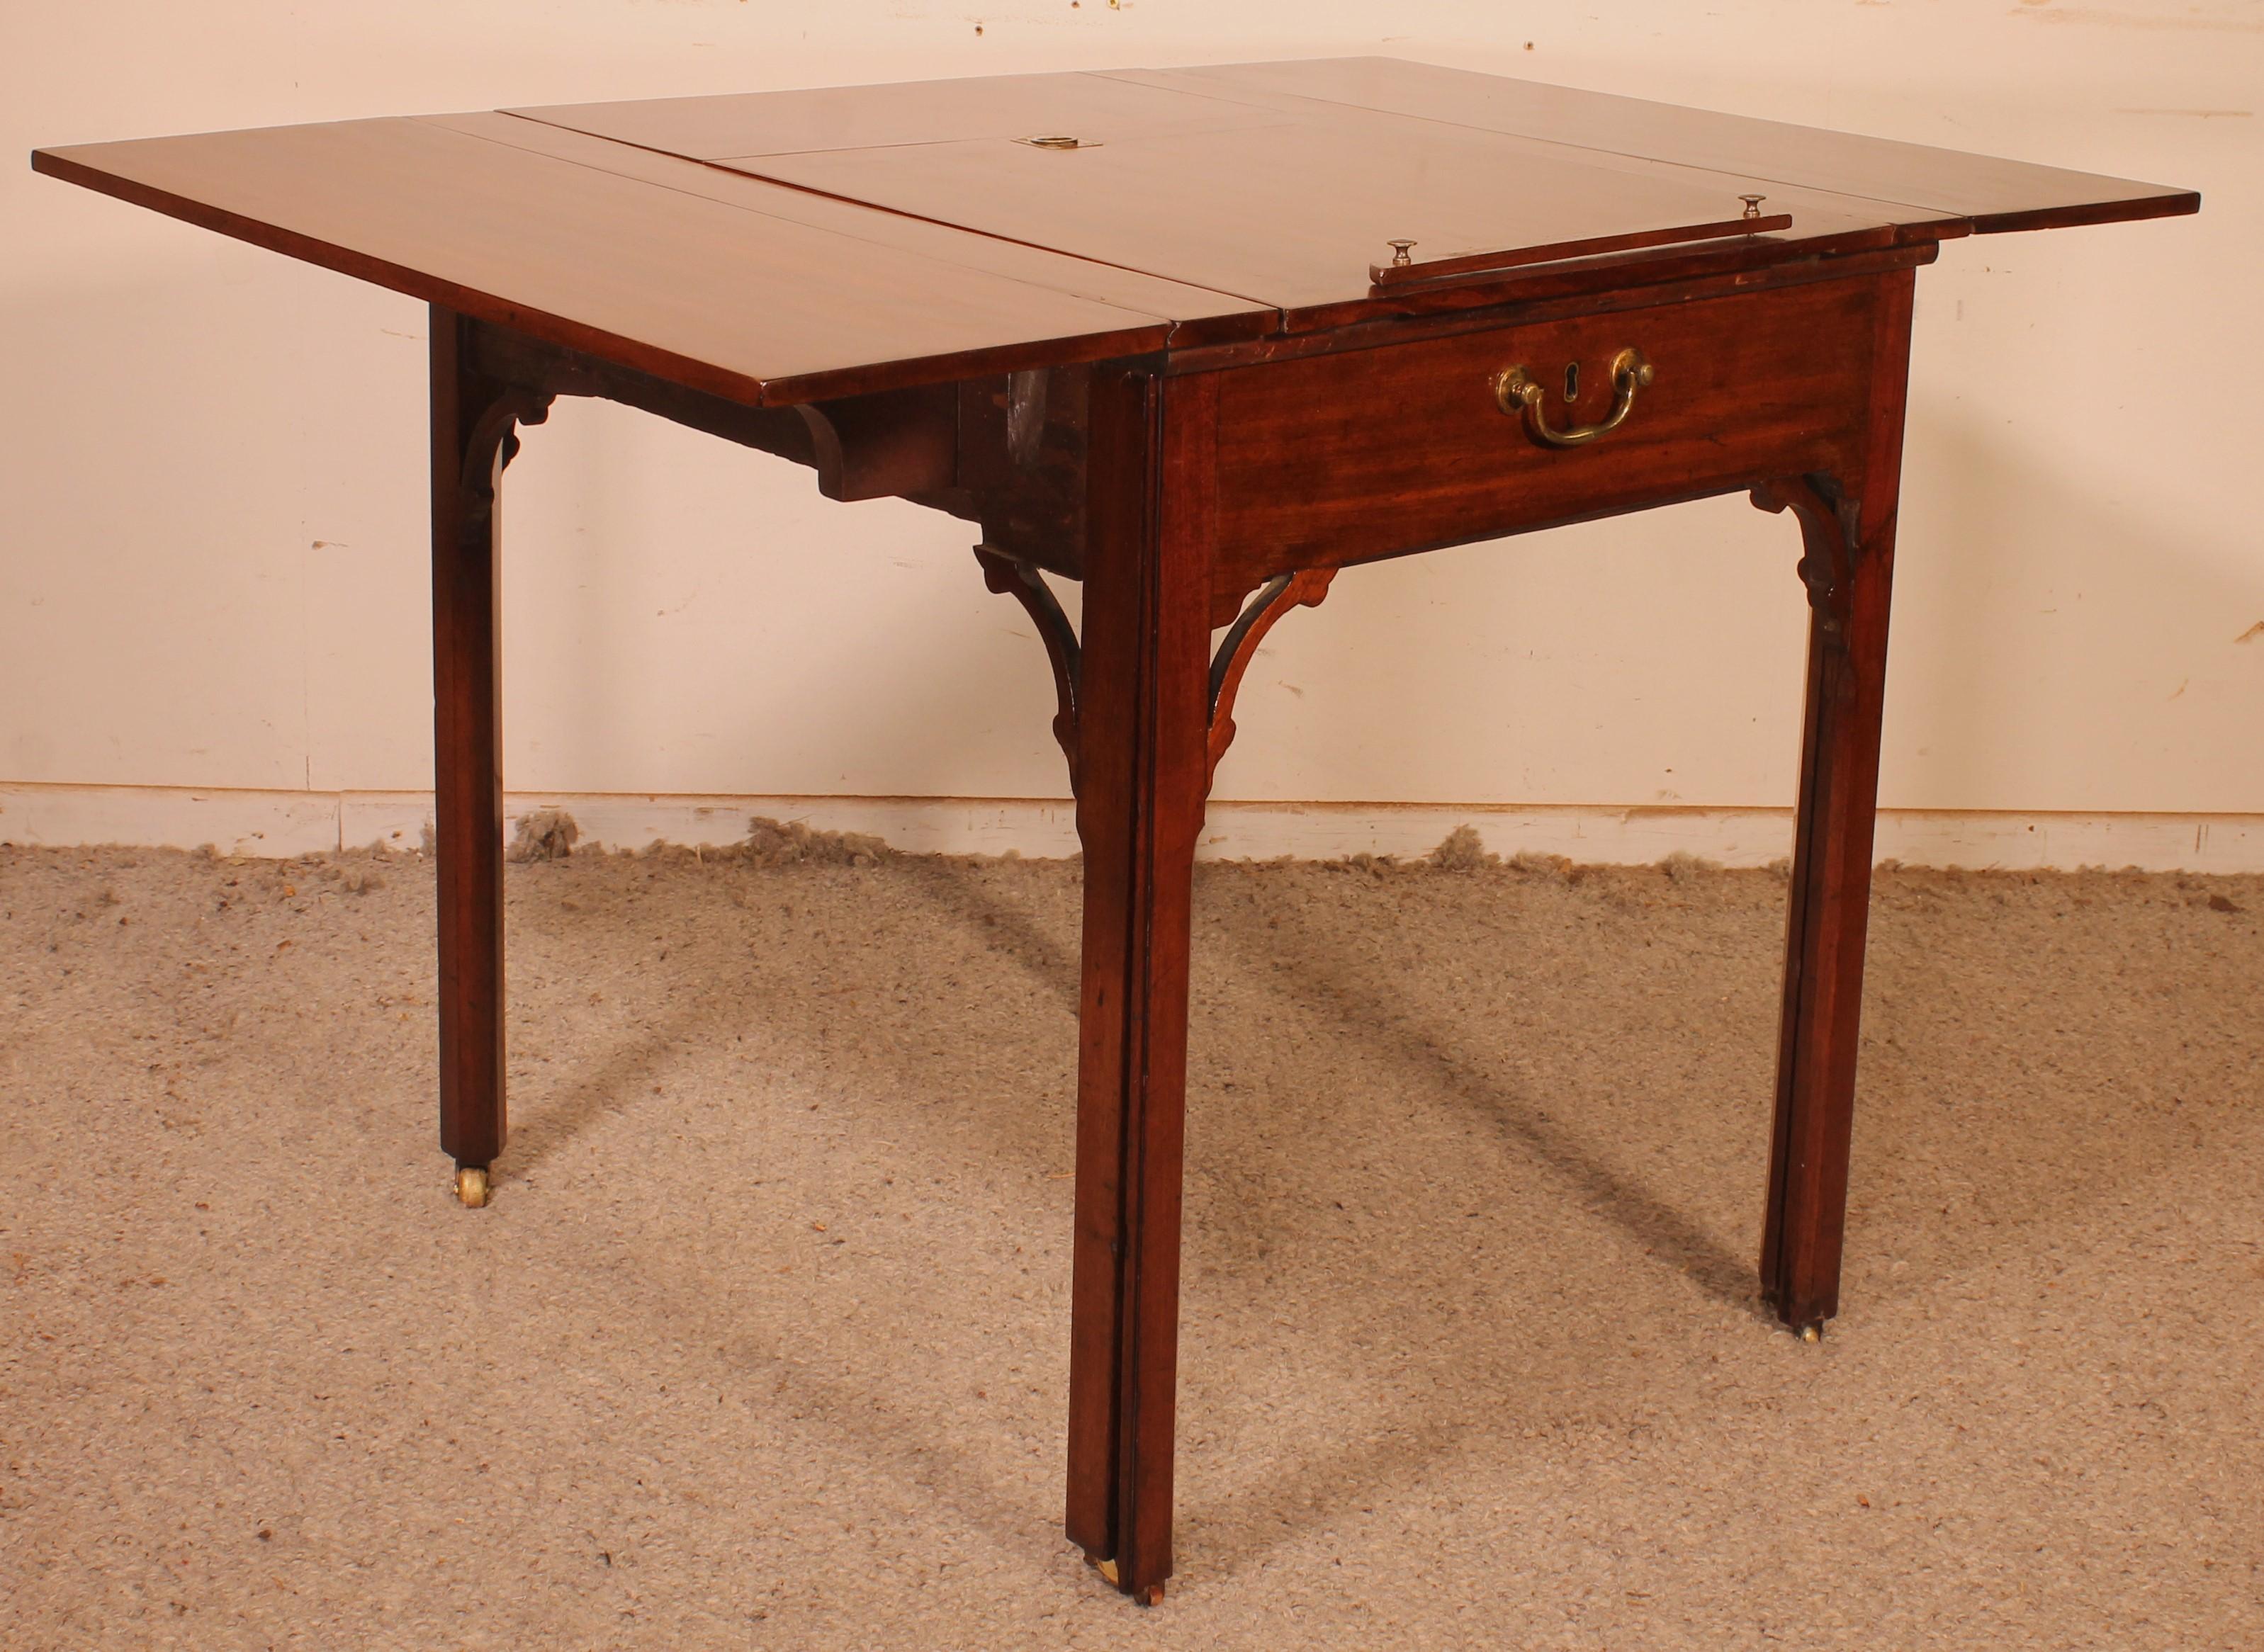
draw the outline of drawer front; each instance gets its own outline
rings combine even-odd
[[[1869,396],[1880,277],[1825,281],[1230,369],[1219,374],[1215,591],[1225,603],[1281,569],[1359,562],[1713,493],[1788,474],[1847,470]],[[1579,446],[1550,446],[1498,403],[1497,380],[1519,365],[1544,389],[1543,414],[1552,430],[1603,421],[1614,408],[1613,358],[1632,345],[1653,367],[1620,426]],[[1564,399],[1566,367],[1578,363],[1577,397]]]

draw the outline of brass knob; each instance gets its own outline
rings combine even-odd
[[[1411,251],[1416,242],[1411,239],[1392,239],[1386,243],[1393,249],[1392,266],[1405,267],[1411,264]]]
[[[1742,217],[1745,219],[1754,219],[1762,216],[1761,204],[1766,199],[1765,194],[1749,193],[1738,197],[1745,204]]]

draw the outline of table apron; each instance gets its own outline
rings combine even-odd
[[[1220,371],[1213,590],[1216,612],[1280,572],[1365,562],[1742,489],[1776,477],[1817,474],[1847,477],[1857,467],[1872,388],[1875,323],[1891,272],[1549,321]],[[1652,366],[1620,426],[1578,446],[1551,446],[1497,397],[1500,375],[1519,366],[1544,390],[1543,417],[1551,431],[1602,423],[1627,388],[1614,382],[1613,360],[1631,347]]]

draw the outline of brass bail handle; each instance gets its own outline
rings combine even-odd
[[[1628,346],[1615,353],[1609,368],[1616,396],[1609,416],[1595,424],[1559,429],[1549,425],[1545,409],[1545,389],[1521,364],[1504,370],[1494,381],[1498,405],[1505,415],[1521,417],[1529,433],[1538,441],[1554,446],[1575,446],[1588,443],[1618,428],[1631,413],[1638,389],[1653,382],[1654,367],[1636,347]]]

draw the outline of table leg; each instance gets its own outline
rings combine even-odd
[[[1885,289],[1875,351],[1868,441],[1861,474],[1845,484],[1828,477],[1796,478],[1755,490],[1756,504],[1795,515],[1804,536],[1800,571],[1811,604],[1803,743],[1792,871],[1774,1124],[1760,1272],[1763,1293],[1782,1322],[1811,1341],[1838,1309],[1872,859],[1908,343],[1910,273]]]
[[[1158,1599],[1170,1572],[1191,872],[1208,785],[1208,554],[1215,380],[1121,375],[1103,379],[1093,391],[1080,709],[1078,822],[1085,856],[1066,1531],[1114,1584],[1146,1605]]]
[[[515,424],[542,418],[548,398],[499,384],[478,373],[469,363],[470,322],[436,305],[431,310],[431,402],[439,1076],[441,1146],[456,1161],[458,1195],[468,1206],[487,1202],[489,1171],[504,1141],[503,866],[497,487],[502,468],[516,447]]]

